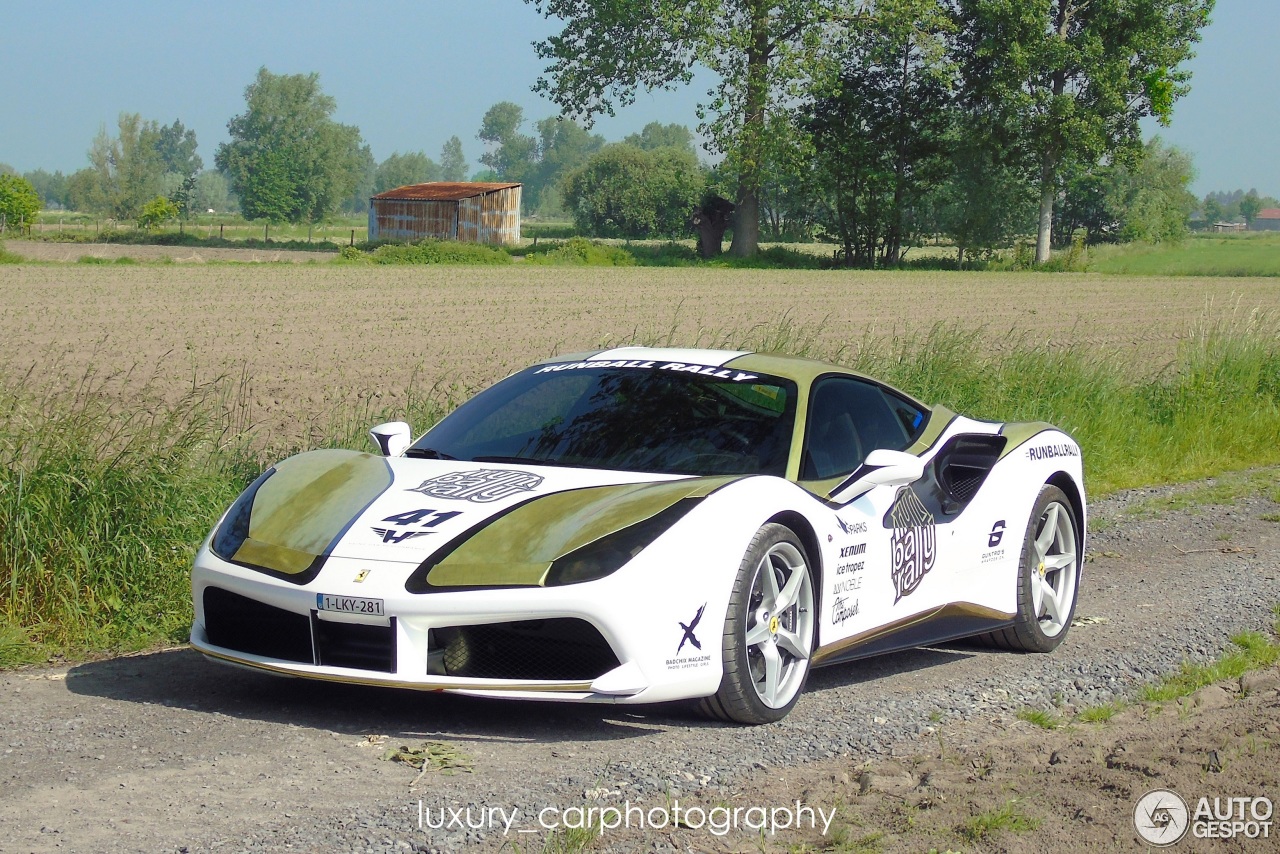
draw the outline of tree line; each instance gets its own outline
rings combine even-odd
[[[1185,68],[1214,0],[803,0],[782,5],[761,0],[685,0],[657,5],[629,0],[527,0],[564,27],[535,47],[548,64],[533,88],[552,99],[562,112],[527,126],[521,107],[504,101],[486,111],[477,137],[486,145],[473,179],[522,182],[525,212],[572,217],[579,230],[604,237],[688,236],[690,211],[723,214],[736,254],[752,254],[762,239],[831,239],[850,265],[893,265],[927,236],[950,237],[962,262],[1033,233],[1038,261],[1071,240],[1161,240],[1179,237],[1196,206],[1209,216],[1252,212],[1254,201],[1198,201],[1187,191],[1194,170],[1187,154],[1141,136],[1139,121],[1148,116],[1167,124],[1175,102],[1190,90]],[[370,195],[401,184],[464,178],[467,168],[457,136],[444,146],[438,163],[421,152],[396,153],[377,164],[355,128],[332,121],[335,105],[314,75],[276,75],[263,68],[245,91],[246,111],[229,122],[230,140],[216,150],[216,170],[200,171],[191,131],[121,116],[118,138],[100,134],[90,151],[91,166],[64,181],[69,205],[126,214],[158,189],[180,209],[204,210],[236,201],[247,218],[314,223],[338,210],[361,211]],[[638,91],[687,84],[696,64],[712,69],[721,81],[699,108],[704,145],[720,159],[713,168],[699,162],[689,128],[655,123],[615,144],[590,131],[593,118],[630,103]]]

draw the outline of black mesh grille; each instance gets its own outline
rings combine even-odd
[[[988,472],[984,470],[977,470],[959,466],[953,466],[947,472],[948,490],[957,501],[969,501],[983,482]]]
[[[392,617],[390,626],[369,625],[321,620],[313,613],[312,624],[315,640],[317,664],[390,673],[396,672],[395,621]]]
[[[571,618],[548,619],[494,624],[461,626],[433,629],[429,641],[430,654],[428,672],[432,675],[497,679],[590,681],[618,666],[620,662],[599,631],[587,621]]]
[[[205,630],[211,644],[228,649],[274,659],[310,664],[314,663],[312,651],[310,621],[306,615],[292,613],[216,587],[207,587],[204,592]]]

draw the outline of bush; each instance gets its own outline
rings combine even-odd
[[[372,263],[400,265],[439,264],[474,265],[498,265],[512,263],[512,257],[500,248],[482,244],[427,239],[413,244],[384,244],[379,246],[368,255]]]
[[[548,250],[525,255],[528,263],[547,265],[578,266],[635,266],[638,260],[631,252],[623,248],[594,242],[581,237],[574,237],[564,243],[554,244]]]

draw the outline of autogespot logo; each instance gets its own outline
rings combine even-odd
[[[1176,793],[1170,790],[1157,789],[1146,793],[1137,803],[1134,809],[1133,820],[1135,828],[1142,839],[1153,846],[1164,847],[1174,845],[1186,835],[1189,825],[1189,812],[1186,802]]]

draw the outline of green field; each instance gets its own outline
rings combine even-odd
[[[1246,232],[1194,235],[1181,243],[1160,245],[1130,244],[1090,248],[1088,267],[1090,271],[1114,274],[1145,275],[1260,277],[1280,277],[1280,232]]]

